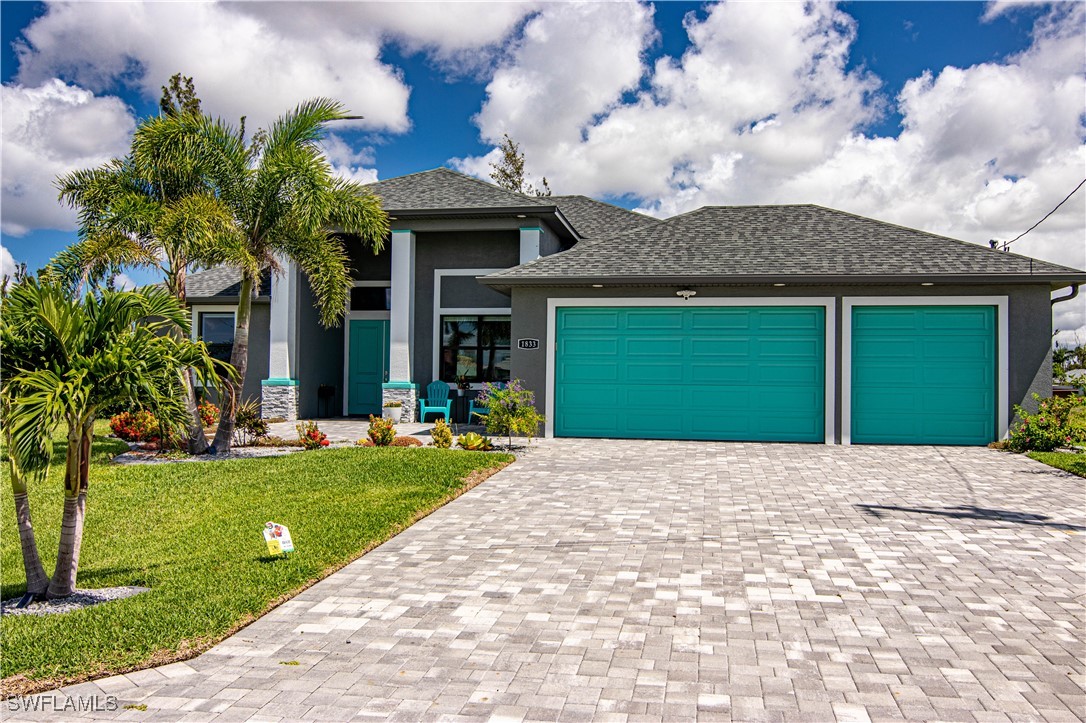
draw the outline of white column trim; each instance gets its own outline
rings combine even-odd
[[[546,354],[546,382],[545,437],[554,437],[553,425],[555,405],[556,316],[558,308],[578,307],[720,307],[775,306],[819,306],[825,308],[824,347],[825,360],[824,379],[824,443],[831,445],[835,442],[836,395],[836,297],[698,297],[687,300],[674,298],[648,297],[624,298],[555,298],[548,298]]]
[[[847,445],[851,444],[852,311],[854,306],[995,306],[997,311],[997,408],[996,413],[997,437],[1002,439],[1008,435],[1010,421],[1009,398],[1009,323],[1008,314],[1009,304],[1007,296],[924,296],[892,297],[847,297],[843,298],[842,333],[842,444]]]
[[[392,230],[391,235],[391,281],[389,371],[389,381],[408,382],[412,381],[412,344],[414,325],[414,298],[416,237],[411,230]]]
[[[280,258],[281,273],[272,274],[271,287],[269,357],[268,378],[297,379],[297,322],[299,282],[298,267],[288,258]]]

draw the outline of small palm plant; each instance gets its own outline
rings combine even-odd
[[[204,345],[188,339],[189,317],[179,300],[165,289],[150,287],[137,291],[101,290],[78,299],[68,295],[60,283],[26,278],[10,289],[0,303],[0,401],[28,590],[34,596],[65,597],[75,592],[89,479],[89,464],[94,422],[103,409],[117,404],[151,409],[164,433],[184,429],[189,418],[182,372],[190,368],[207,387],[220,385],[219,371],[230,372],[210,357]],[[53,434],[60,427],[66,430],[63,518],[56,567],[51,578],[45,575],[34,536],[28,492],[29,484],[43,482],[53,457]]]

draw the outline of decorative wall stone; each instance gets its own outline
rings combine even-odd
[[[401,423],[412,423],[417,420],[418,412],[418,400],[416,388],[383,388],[383,403],[391,401],[402,401],[403,407],[400,419]]]
[[[298,420],[298,385],[265,385],[261,387],[262,395],[261,413],[263,418],[282,418],[292,422]]]

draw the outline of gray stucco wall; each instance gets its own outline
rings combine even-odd
[[[799,286],[782,288],[762,287],[696,287],[699,301],[709,297],[740,298],[835,297],[837,301],[836,378],[836,403],[835,440],[841,440],[841,392],[842,362],[841,347],[842,297],[849,296],[1008,296],[1009,373],[1008,377],[1009,405],[1019,404],[1035,410],[1032,393],[1051,396],[1051,323],[1050,290],[1047,285],[926,287],[881,285],[877,286],[831,287]],[[555,341],[547,337],[547,304],[549,298],[675,298],[675,287],[613,287],[601,289],[586,287],[548,288],[515,288],[512,293],[512,368],[514,376],[524,381],[526,387],[536,392],[538,410],[544,412],[549,391],[546,387],[546,369],[547,347]],[[518,338],[535,338],[541,341],[537,350],[522,350],[515,347]]]
[[[415,321],[412,354],[412,381],[422,387],[434,380],[434,309],[435,269],[494,269],[511,267],[519,263],[519,230],[496,231],[416,232],[415,286]],[[459,307],[509,308],[509,298],[477,284],[462,284],[453,282],[466,296],[454,302]],[[446,295],[443,305],[454,301]]]
[[[328,416],[341,416],[343,409],[343,382],[344,322],[342,318],[337,326],[325,329],[321,324],[310,284],[302,273],[298,303],[298,367],[296,374],[299,381],[298,394],[298,418],[312,418]],[[335,394],[332,399],[321,402],[318,396],[318,389],[321,384],[335,387]]]
[[[248,365],[242,395],[243,399],[253,398],[259,401],[261,397],[261,380],[268,378],[270,337],[270,303],[266,299],[253,302],[250,323]],[[236,309],[236,299],[226,298],[206,302],[190,301],[190,306],[193,316],[193,324],[199,324],[197,316],[202,310],[219,311],[226,306]]]

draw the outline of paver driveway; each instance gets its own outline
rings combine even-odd
[[[429,719],[445,718],[831,720],[1076,720],[1084,711],[1084,549],[1086,517],[1083,481],[1026,459],[984,449],[569,441],[549,441],[476,489],[195,660],[69,688],[70,695],[115,694],[121,703],[148,706],[102,715],[144,720]]]

